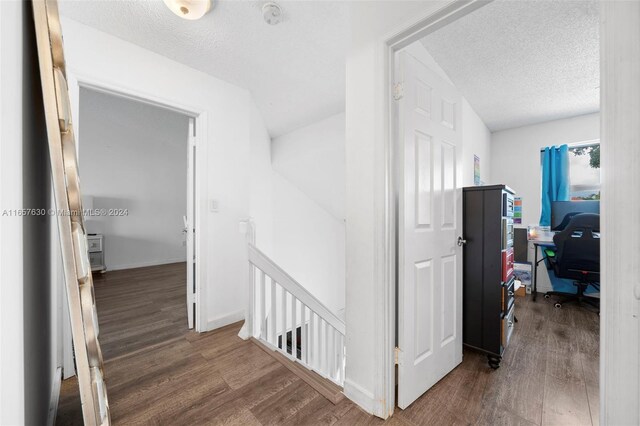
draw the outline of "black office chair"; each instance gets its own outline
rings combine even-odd
[[[576,293],[553,291],[545,293],[545,299],[553,295],[563,298],[554,304],[559,309],[564,303],[576,302],[580,304],[588,304],[599,309],[599,299],[585,295],[585,290],[591,285],[599,291],[600,271],[600,245],[599,230],[599,214],[584,213],[573,216],[564,230],[556,234],[553,239],[556,248],[555,255],[548,259],[557,277],[575,280],[573,284],[578,288]]]

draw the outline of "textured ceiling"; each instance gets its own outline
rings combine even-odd
[[[279,1],[284,13],[284,21],[272,27],[263,21],[261,8],[265,1],[215,1],[215,8],[199,21],[188,21],[177,17],[160,1],[139,1],[60,0],[60,14],[232,83],[250,90],[262,114],[271,136],[275,137],[343,111],[345,95],[345,57],[350,37],[348,2],[318,1]]]
[[[497,0],[424,38],[423,44],[480,116],[490,130],[494,131],[599,111],[599,23],[598,4],[594,1],[511,1]]]
[[[348,1],[278,1],[284,11],[284,21],[276,26],[267,25],[262,18],[261,7],[264,1],[232,0],[215,1],[214,10],[199,21],[186,21],[174,16],[160,0],[60,0],[60,10],[63,15],[250,90],[263,116],[271,136],[275,137],[343,111],[345,92],[345,58],[350,37]],[[492,131],[599,111],[598,4],[594,1],[513,1],[497,0],[426,37],[422,42]]]

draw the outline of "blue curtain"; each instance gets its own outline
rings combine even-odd
[[[559,147],[546,147],[543,154],[542,165],[542,207],[540,221],[540,226],[549,226],[551,223],[551,201],[569,201],[569,153],[567,144]]]

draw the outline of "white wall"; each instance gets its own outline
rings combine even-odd
[[[385,106],[381,104],[379,94],[388,89],[384,73],[384,47],[380,41],[401,23],[415,21],[442,6],[446,2],[377,2],[372,1],[351,3],[351,46],[347,57],[346,86],[346,331],[346,343],[348,350],[346,369],[345,394],[366,410],[386,418],[392,408],[387,391],[390,368],[383,374],[386,363],[384,357],[390,357],[392,347],[384,348],[381,339],[386,325],[382,319],[386,306],[376,305],[382,300],[381,285],[385,278],[384,252],[385,236],[384,216],[385,206],[384,180],[385,160]]]
[[[345,286],[345,239],[344,222],[332,216],[286,179],[274,172],[273,178],[274,230],[274,246],[273,259],[310,292],[335,313],[339,313],[344,308]]]
[[[491,183],[497,184],[501,183],[510,186],[523,201],[523,221],[522,226],[539,223],[541,208],[541,174],[540,149],[548,146],[575,143],[599,139],[600,131],[599,113],[590,114],[495,132],[491,136],[491,160],[493,165],[491,175]]]
[[[340,186],[344,187],[344,116],[338,115],[295,131],[271,141],[258,111],[254,107],[252,114],[251,141],[252,186],[251,191],[251,215],[256,223],[257,246],[324,304],[336,313],[344,309],[345,275],[345,242],[344,219],[335,216],[340,210],[340,199],[344,205],[344,191],[340,191]],[[333,214],[329,209],[333,206]]]
[[[486,184],[490,182],[493,166],[491,137],[491,133],[485,124],[473,109],[467,100],[463,96],[462,101],[462,132],[463,148],[462,153],[463,157],[462,161],[463,173],[463,186],[474,186],[474,156],[477,155],[480,160],[480,180]]]
[[[255,223],[256,229],[256,246],[268,256],[274,256],[274,236],[273,232],[274,222],[273,183],[272,184],[273,172],[271,161],[271,140],[263,120],[262,116],[253,100],[251,104],[250,151],[251,176],[250,195],[250,214]]]
[[[70,81],[70,95],[74,117],[78,117],[79,92],[74,80],[78,78],[96,84],[106,84],[146,99],[178,105],[184,110],[199,111],[197,161],[199,209],[197,213],[197,254],[200,260],[197,279],[201,287],[203,302],[195,322],[203,330],[244,319],[247,266],[245,237],[239,231],[239,221],[249,216],[250,95],[248,91],[225,82],[127,42],[63,17],[62,22]],[[210,211],[210,200],[218,200],[218,212]],[[81,147],[83,137],[81,131],[77,136]]]
[[[337,313],[344,309],[345,275],[345,114],[338,114],[274,139],[271,145],[273,174],[274,238],[274,259],[323,303]]]
[[[88,89],[80,89],[80,130],[82,138],[79,148],[79,163],[82,174],[82,194],[93,196],[93,209],[127,209],[128,214],[123,216],[101,216],[86,219],[88,233],[103,233],[105,241],[105,262],[108,270],[122,269],[186,261],[185,237],[182,231],[186,208],[188,117],[173,111]]]
[[[344,220],[345,214],[345,114],[341,113],[276,138],[272,140],[272,168],[292,183],[321,207],[337,219]]]

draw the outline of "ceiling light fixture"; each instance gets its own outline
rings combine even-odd
[[[163,0],[166,6],[175,14],[183,19],[192,20],[196,20],[202,18],[211,8],[212,4],[211,0]]]
[[[282,10],[278,4],[274,2],[268,2],[263,5],[262,9],[263,15],[265,22],[271,25],[276,25],[282,21]]]

